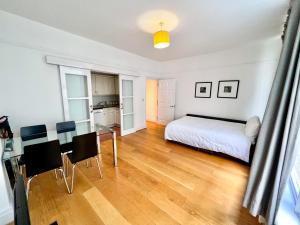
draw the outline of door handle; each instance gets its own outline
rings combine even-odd
[[[175,108],[175,105],[173,105],[169,107],[174,108]]]

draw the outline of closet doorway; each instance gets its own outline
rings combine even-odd
[[[158,106],[158,80],[152,79],[147,79],[146,88],[146,120],[152,122],[157,122]]]
[[[175,108],[176,86],[176,79],[163,79],[159,80],[147,79],[146,98],[146,121],[154,122],[165,125],[174,120],[175,114]]]

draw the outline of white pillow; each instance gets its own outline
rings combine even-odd
[[[250,138],[251,142],[254,144],[258,135],[260,128],[261,123],[260,122],[259,118],[256,116],[254,116],[247,120],[247,122],[245,128],[245,132],[246,136]]]

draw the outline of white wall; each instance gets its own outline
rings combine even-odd
[[[158,76],[160,71],[159,69],[160,63],[112,47],[35,22],[29,20],[0,10],[0,80],[1,84],[0,93],[1,98],[0,107],[0,115],[8,115],[13,131],[17,134],[21,126],[45,123],[49,129],[53,129],[56,122],[63,120],[63,112],[60,88],[59,74],[57,66],[46,64],[45,59],[45,55],[50,55],[72,59],[96,65],[95,67],[105,68],[106,72],[122,73],[123,74],[141,76]]]
[[[177,78],[176,105],[176,118],[184,115],[187,113],[191,113],[214,116],[239,119],[245,120],[253,115],[257,115],[262,119],[270,90],[275,73],[281,49],[281,39],[278,37],[250,44],[230,50],[176,60],[166,62],[162,63],[162,73],[165,78]],[[217,98],[218,80],[232,80],[240,80],[239,90],[237,99],[229,99]],[[212,98],[194,98],[194,94],[195,82],[200,82],[203,81],[213,81]]]
[[[146,77],[142,76],[138,77],[136,77],[134,81],[135,86],[134,87],[134,111],[135,115],[134,118],[135,128],[138,130],[146,128]]]
[[[0,168],[0,191],[1,189],[0,196],[0,224],[7,224],[13,221],[13,198],[7,173],[5,167],[4,163],[1,159]],[[0,155],[2,155],[3,151],[3,144],[4,144],[2,140],[0,140]]]

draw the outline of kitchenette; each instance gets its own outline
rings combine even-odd
[[[120,127],[120,121],[119,98],[119,80],[118,75],[105,74],[99,73],[92,73],[91,76],[92,84],[93,106],[94,117],[95,123],[110,127]]]

